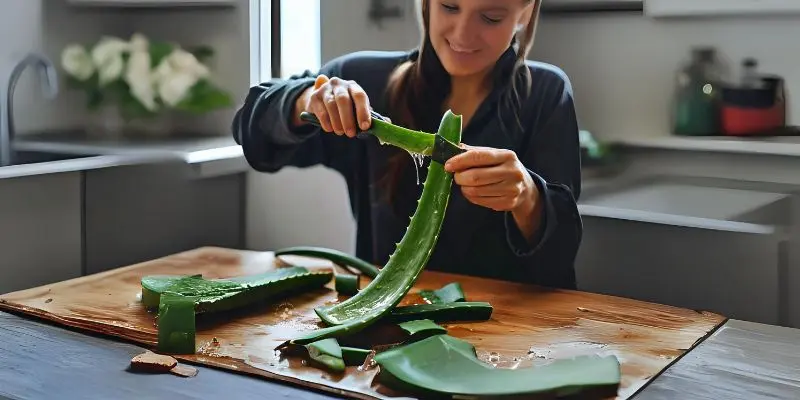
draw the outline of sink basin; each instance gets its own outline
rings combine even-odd
[[[12,153],[12,160],[11,165],[32,164],[77,159],[98,156],[95,154],[86,154],[66,153],[42,151],[31,151],[19,150]]]

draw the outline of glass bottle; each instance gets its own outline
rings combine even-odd
[[[715,48],[700,47],[692,50],[690,62],[680,68],[677,75],[672,114],[672,130],[674,134],[686,136],[714,135],[720,133],[720,101],[721,89],[727,74],[725,66],[718,58]]]

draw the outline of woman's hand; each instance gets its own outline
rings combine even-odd
[[[367,94],[357,83],[334,77],[329,79],[326,75],[319,75],[316,80],[314,86],[308,89],[299,97],[295,106],[295,122],[298,126],[303,123],[298,119],[301,112],[306,111],[315,115],[318,119],[323,130],[350,137],[356,137],[358,125],[363,131],[371,126],[370,105]]]
[[[507,211],[511,212],[520,229],[526,237],[531,238],[538,227],[540,222],[541,207],[540,194],[538,189],[529,173],[513,151],[509,150],[484,147],[463,146],[467,151],[448,160],[445,165],[445,170],[454,173],[454,182],[459,185],[464,196],[472,203],[498,211]]]

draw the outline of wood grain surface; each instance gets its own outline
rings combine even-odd
[[[722,323],[726,318],[715,314],[590,293],[548,289],[507,282],[425,271],[403,304],[423,302],[414,292],[420,289],[435,289],[454,281],[460,282],[469,301],[488,301],[495,309],[490,321],[445,325],[449,334],[473,343],[481,360],[505,368],[517,368],[546,363],[553,359],[589,354],[613,354],[621,361],[623,378],[617,398],[628,398]],[[206,279],[222,278],[262,273],[288,263],[311,268],[336,268],[326,261],[287,256],[278,261],[271,252],[254,252],[205,247],[140,264],[0,296],[0,308],[39,317],[66,325],[130,340],[154,348],[157,338],[155,315],[146,311],[139,301],[141,277],[154,274],[202,274]],[[357,398],[388,398],[407,397],[373,381],[378,368],[349,367],[344,374],[336,374],[307,365],[300,358],[283,356],[274,351],[275,346],[321,326],[312,308],[339,300],[330,282],[329,287],[277,300],[263,306],[215,316],[204,316],[198,320],[197,354],[175,357],[183,360],[297,384]]]

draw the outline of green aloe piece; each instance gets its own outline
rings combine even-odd
[[[325,259],[340,265],[354,268],[363,274],[371,278],[376,277],[380,271],[376,266],[366,261],[359,258],[338,250],[324,247],[314,246],[294,246],[279,249],[274,252],[275,256],[288,255],[297,255]]]
[[[380,367],[379,380],[384,384],[399,390],[423,393],[427,396],[484,396],[537,395],[562,396],[586,393],[600,393],[612,397],[617,393],[621,378],[620,365],[615,356],[584,356],[571,359],[558,360],[543,366],[512,369],[496,368],[479,360],[474,347],[470,343],[448,335],[435,335],[425,339],[376,354],[373,359]]]
[[[370,350],[353,347],[342,346],[341,349],[343,358],[345,365],[350,366],[354,366],[363,365],[367,358],[371,352]]]
[[[355,295],[359,291],[360,285],[360,275],[338,274],[335,277],[335,289],[340,295],[349,296]]]
[[[310,343],[305,346],[311,359],[331,370],[337,372],[341,372],[345,370],[345,366],[342,349],[335,338],[330,338]]]
[[[466,301],[465,295],[461,286],[458,282],[454,282],[448,284],[437,290],[423,290],[419,291],[419,295],[425,300],[432,304]]]
[[[181,276],[159,275],[146,276],[141,279],[142,293],[142,303],[149,308],[158,307],[160,296],[167,291],[197,298],[196,305],[196,313],[222,311],[241,307],[298,290],[307,290],[322,287],[333,278],[333,272],[327,271],[310,271],[303,267],[286,267],[262,274],[222,279],[206,280],[200,275]]]
[[[454,175],[446,171],[441,163],[431,160],[417,208],[402,239],[384,267],[368,286],[355,295],[340,303],[316,308],[315,312],[329,327],[314,331],[292,341],[301,344],[339,335],[350,334],[365,328],[380,319],[391,311],[409,291],[416,281],[424,268],[436,244],[449,200]],[[447,110],[441,121],[438,134],[456,144],[461,142],[462,117]]]
[[[465,302],[427,304],[413,305],[394,308],[386,318],[387,320],[395,323],[420,319],[428,319],[439,322],[481,321],[490,319],[493,309],[490,303],[484,302]]]
[[[195,335],[196,337],[195,305],[197,298],[176,293],[166,292],[160,296],[160,300],[158,316],[158,340],[157,347],[159,351],[174,354],[193,354],[196,350]]]
[[[398,326],[409,334],[409,340],[416,340],[438,334],[447,334],[447,329],[439,325],[428,319],[421,319],[419,320],[415,320],[399,323]]]

